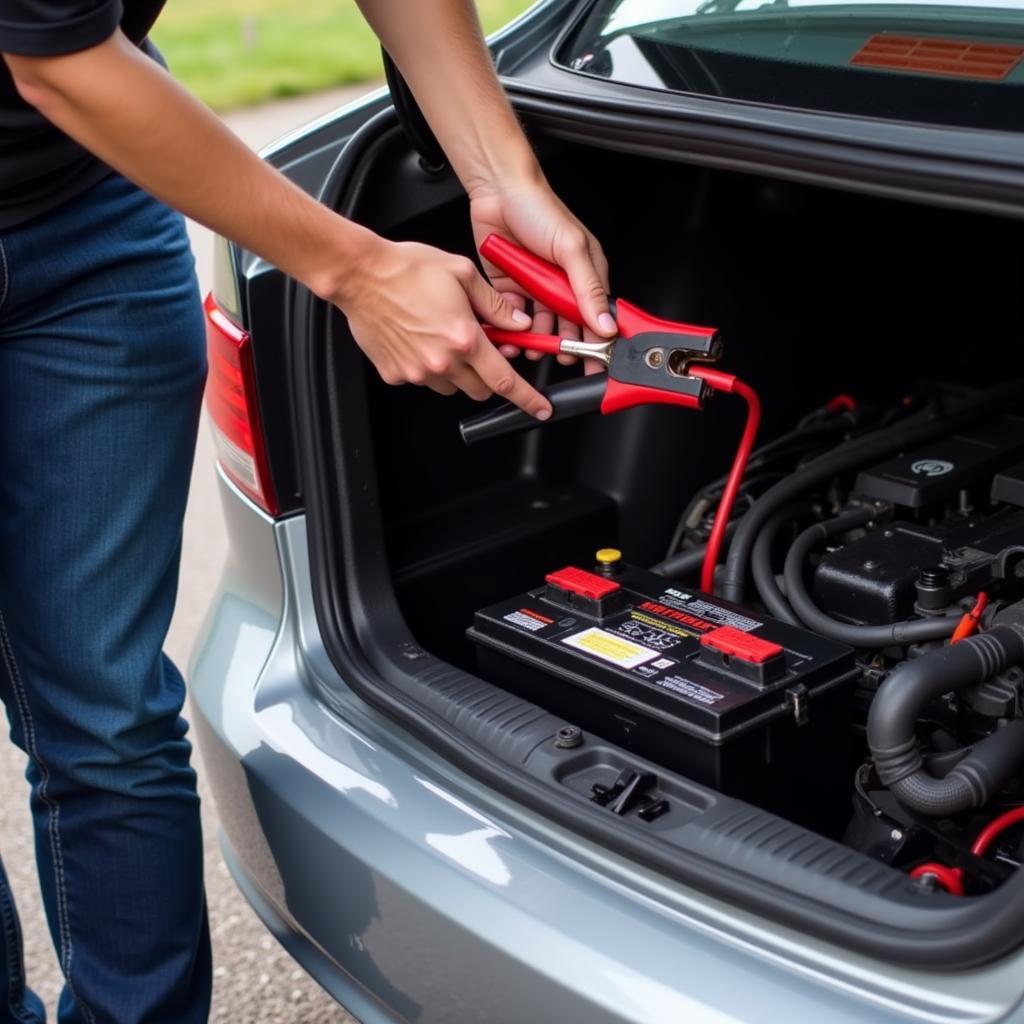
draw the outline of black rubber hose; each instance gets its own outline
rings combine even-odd
[[[777,583],[771,560],[773,545],[781,528],[805,510],[805,506],[788,506],[775,514],[765,525],[758,535],[752,551],[751,568],[757,591],[762,601],[772,615],[784,622],[794,625],[801,625]]]
[[[832,537],[867,525],[876,515],[874,508],[864,506],[822,523],[815,524],[799,535],[787,554],[784,569],[786,599],[799,620],[808,628],[823,635],[856,647],[887,647],[947,638],[952,635],[962,616],[958,615],[918,619],[880,625],[854,625],[835,619],[820,610],[813,602],[804,584],[804,569],[810,551],[818,544]]]
[[[912,418],[901,423],[862,436],[818,457],[765,492],[743,519],[730,547],[718,591],[731,602],[742,602],[744,597],[745,575],[757,535],[771,516],[781,507],[799,498],[814,486],[844,472],[940,436],[949,435],[981,418],[990,418],[1011,402],[1019,401],[1024,393],[1024,380],[1015,380],[997,388],[988,390],[963,403],[959,408]]]
[[[677,553],[652,566],[649,571],[658,574],[675,578],[683,578],[698,571],[702,566],[708,545],[704,544]],[[734,520],[728,524],[725,533],[725,540],[728,541],[735,533],[740,521]]]
[[[933,777],[926,768],[915,733],[915,721],[930,702],[950,692],[981,683],[997,673],[1024,660],[1024,636],[1017,626],[997,626],[990,631],[934,651],[900,665],[881,686],[872,703],[867,721],[867,739],[879,776],[901,803],[920,813],[935,817],[947,817],[985,806],[1024,765],[1024,721],[1012,721],[977,744],[942,778]]]

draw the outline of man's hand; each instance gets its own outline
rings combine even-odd
[[[582,335],[588,341],[615,336],[616,326],[609,309],[608,263],[598,241],[563,204],[545,181],[541,180],[479,189],[471,197],[470,211],[475,240],[478,248],[489,234],[496,233],[565,269],[586,322]],[[578,337],[582,334],[578,326],[559,318],[558,323],[550,311],[538,307],[532,329],[540,333],[556,333],[562,337]],[[525,299],[514,282],[487,265],[492,284],[519,308],[525,308]],[[521,351],[509,344],[500,349],[510,359]],[[602,368],[600,362],[589,360],[586,371],[595,372]],[[558,356],[559,361],[567,365],[577,361],[571,356]],[[527,359],[540,359],[542,354],[526,351]]]
[[[445,396],[459,390],[479,401],[497,393],[542,421],[551,415],[551,405],[511,367],[483,334],[477,316],[500,328],[516,330],[530,325],[530,318],[492,288],[469,259],[415,243],[393,243],[378,239],[356,266],[339,281],[339,291],[326,295],[346,313],[352,334],[387,384],[420,383]]]

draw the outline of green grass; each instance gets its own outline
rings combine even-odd
[[[352,0],[221,0],[170,0],[152,34],[176,77],[215,109],[222,110],[376,78],[382,75],[378,44]],[[511,20],[529,5],[529,0],[477,0],[485,30],[490,32]],[[401,4],[416,0],[394,0]]]

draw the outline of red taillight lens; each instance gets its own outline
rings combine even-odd
[[[272,483],[256,398],[256,391],[251,339],[248,333],[236,325],[219,307],[211,294],[205,301],[206,328],[209,370],[206,392],[206,404],[212,422],[219,462],[225,473],[243,492],[271,515],[277,515],[279,507]]]

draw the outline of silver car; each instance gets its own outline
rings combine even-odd
[[[622,333],[606,379],[544,360],[522,366],[555,400],[554,422],[530,431],[504,408],[381,383],[352,341],[342,316],[250,254],[220,242],[216,285],[207,305],[211,374],[208,396],[231,552],[190,668],[196,733],[223,824],[223,854],[247,900],[296,961],[363,1023],[1024,1021],[1024,739],[1024,388],[1021,371],[1024,169],[1024,0],[981,3],[800,0],[544,0],[491,41],[499,72],[556,189],[605,245],[622,325],[628,301],[666,320],[665,329]],[[406,86],[392,67],[388,88],[277,143],[265,157],[322,201],[384,234],[472,254],[464,197]],[[764,405],[760,435],[742,475],[726,476],[742,425],[743,402],[705,387],[708,363],[679,340],[685,322],[720,329],[722,380],[747,382]],[[599,391],[642,388],[640,406],[602,417]],[[682,388],[698,394],[699,410],[653,399]],[[717,565],[708,547],[717,516],[728,549]]]

